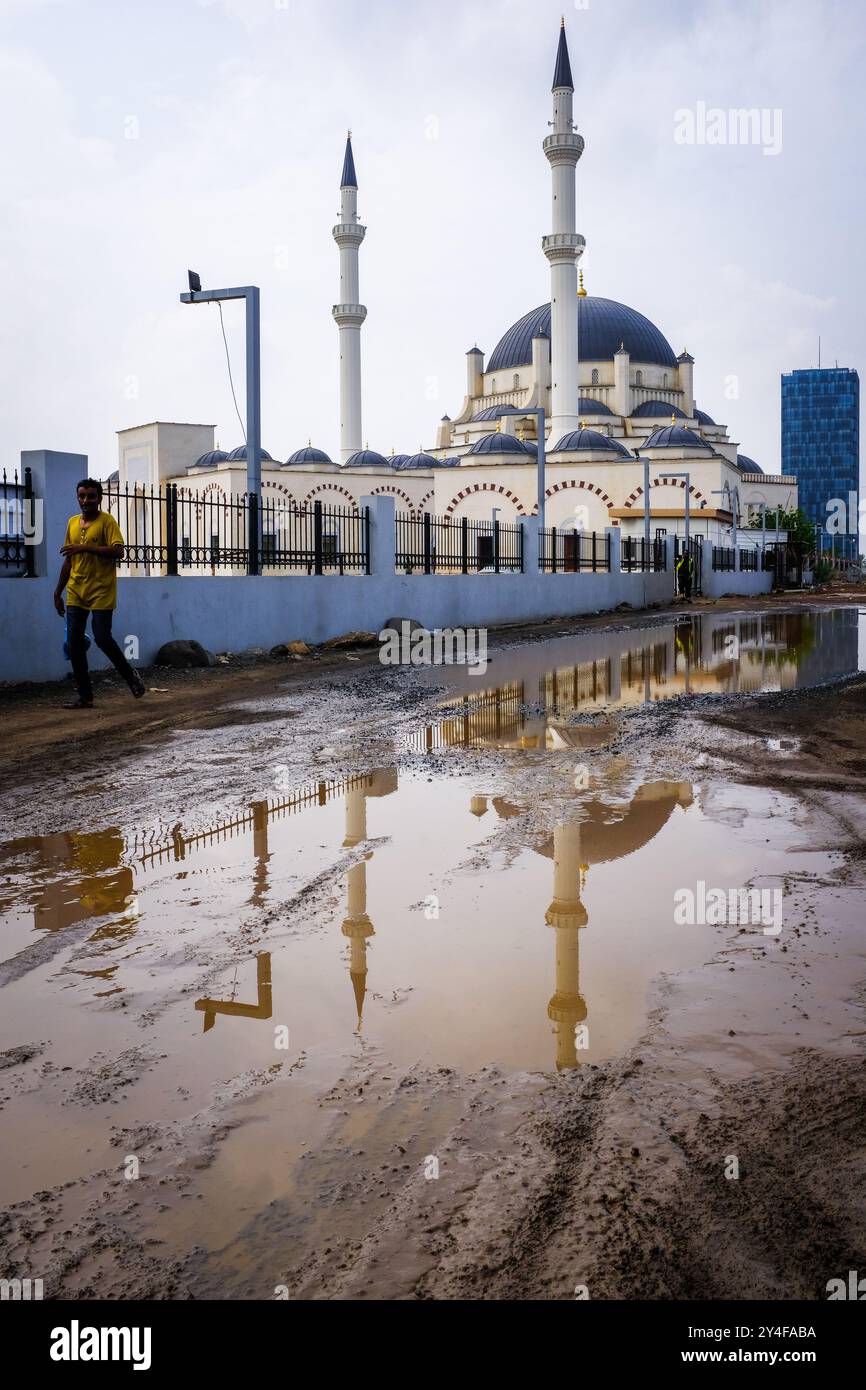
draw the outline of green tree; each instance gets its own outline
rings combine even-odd
[[[775,531],[778,523],[779,530],[788,531],[788,543],[796,557],[801,560],[807,555],[813,553],[816,547],[816,533],[814,524],[801,509],[791,510],[781,508],[777,510],[768,509],[766,513],[766,529],[768,536]],[[762,530],[762,520],[759,513],[752,518],[750,523],[751,529]]]

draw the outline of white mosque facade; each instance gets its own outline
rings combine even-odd
[[[552,91],[553,119],[543,145],[552,179],[552,229],[541,241],[550,269],[551,300],[524,315],[504,333],[487,359],[476,345],[466,355],[466,392],[458,411],[440,421],[434,440],[424,452],[386,456],[366,446],[362,422],[362,327],[368,310],[360,301],[359,254],[366,230],[357,216],[357,186],[351,134],[347,141],[341,181],[341,213],[333,234],[340,253],[340,300],[331,310],[339,333],[340,389],[340,459],[334,460],[310,442],[281,461],[262,450],[262,500],[302,508],[317,500],[355,508],[362,497],[387,494],[404,513],[489,519],[495,507],[502,523],[537,514],[537,416],[526,412],[545,410],[545,525],[594,531],[618,525],[626,536],[643,534],[645,464],[649,465],[652,531],[683,533],[685,515],[684,475],[688,474],[692,530],[728,544],[734,527],[747,525],[761,507],[797,507],[796,478],[766,472],[741,452],[726,430],[695,403],[694,359],[686,350],[676,354],[663,333],[641,313],[613,300],[587,294],[577,268],[585,244],[576,227],[575,175],[585,142],[572,122],[573,84],[564,26],[560,32]],[[247,454],[243,446],[230,452],[215,447],[213,426],[157,422],[119,432],[120,486],[172,482],[198,496],[228,499],[245,495]]]

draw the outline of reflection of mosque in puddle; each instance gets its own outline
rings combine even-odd
[[[38,851],[44,864],[73,870],[43,887],[35,907],[36,926],[55,929],[107,913],[128,912],[135,899],[133,869],[121,860],[132,848],[139,873],[171,862],[185,866],[196,848],[251,833],[253,865],[251,904],[262,905],[268,892],[268,867],[274,853],[269,844],[270,823],[290,813],[345,798],[344,850],[364,845],[368,838],[368,799],[392,796],[399,788],[395,767],[343,780],[316,784],[279,803],[257,802],[245,814],[205,832],[186,836],[175,826],[168,844],[126,844],[118,831],[14,842],[17,852]],[[687,783],[655,782],[641,785],[626,804],[599,796],[577,798],[573,818],[556,826],[552,835],[534,849],[553,861],[552,897],[544,917],[555,933],[555,990],[547,1009],[556,1037],[556,1068],[573,1068],[579,1064],[577,1030],[589,1015],[580,987],[579,932],[589,921],[582,899],[584,884],[592,866],[630,855],[654,838],[677,806],[688,807],[693,797]],[[346,908],[340,931],[348,943],[348,968],[356,1030],[360,1031],[367,992],[368,943],[376,932],[367,910],[367,873],[375,855],[372,848],[346,872]],[[271,953],[256,954],[256,995],[253,1001],[236,998],[236,981],[225,998],[200,997],[193,1007],[203,1015],[204,1033],[213,1029],[218,1015],[263,1021],[272,1018]],[[507,821],[525,810],[507,797],[476,794],[470,798],[468,812],[479,819],[492,811],[498,820]]]
[[[505,747],[583,749],[606,745],[615,733],[612,721],[567,725],[567,715],[690,690],[763,688],[793,685],[802,671],[813,681],[828,671],[821,665],[826,637],[833,673],[857,668],[857,614],[827,614],[686,618],[641,632],[597,633],[592,638],[593,656],[572,666],[550,668],[550,646],[541,643],[505,654],[516,678],[471,700],[449,702],[440,725],[420,732],[418,748],[488,744]],[[178,824],[161,844],[156,838],[126,840],[116,828],[97,833],[75,832],[12,842],[4,847],[5,858],[34,857],[34,926],[51,932],[93,918],[104,918],[91,939],[122,943],[138,925],[138,896],[144,876],[177,865],[184,875],[194,851],[241,840],[250,845],[254,864],[249,904],[257,909],[267,901],[275,851],[268,842],[272,826],[283,818],[345,798],[344,850],[366,844],[368,799],[391,796],[399,788],[395,768],[319,782],[278,801],[257,801],[245,812],[201,832],[186,835]],[[556,1064],[560,1069],[578,1066],[577,1028],[591,1024],[592,1003],[581,996],[579,934],[589,925],[582,890],[593,865],[624,858],[652,840],[676,809],[691,804],[691,787],[685,783],[655,782],[642,785],[624,805],[613,794],[575,797],[574,811],[537,850],[553,864],[552,897],[544,917],[555,933],[555,990],[547,1008],[556,1036]],[[367,910],[368,868],[374,861],[372,847],[346,873],[346,908],[341,930],[347,944],[355,1028],[361,1027],[368,977],[368,944],[376,932]],[[257,986],[254,1002],[237,1001],[233,987],[226,998],[195,1001],[208,1033],[219,1014],[262,1021],[273,1016],[270,953],[256,955]],[[478,818],[491,811],[501,821],[522,813],[523,808],[503,796],[474,795],[467,810]]]
[[[454,679],[468,690],[460,699],[451,698],[441,705],[441,721],[417,732],[410,745],[418,752],[449,746],[493,746],[518,749],[592,748],[608,743],[613,731],[609,726],[566,724],[570,717],[690,695],[790,689],[829,675],[858,669],[857,613],[850,609],[826,613],[786,613],[747,615],[687,614],[649,629],[584,634],[580,639],[581,650],[593,653],[570,665],[551,665],[564,641],[508,649],[500,659],[510,678],[497,687],[479,690],[476,682],[459,672]]]

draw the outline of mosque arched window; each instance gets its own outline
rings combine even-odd
[[[495,394],[497,389],[496,379],[491,380],[491,392]]]
[[[520,380],[519,373],[515,373],[513,377],[513,388],[515,389],[519,388],[520,384]]]
[[[663,386],[666,388],[668,385],[668,375],[666,372],[663,377]]]
[[[599,385],[599,373],[598,369],[593,369],[591,375],[591,385]]]
[[[642,386],[642,371],[637,369],[635,377],[635,383],[637,387]]]

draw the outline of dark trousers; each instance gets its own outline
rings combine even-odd
[[[85,641],[86,626],[91,610],[67,605],[67,622],[68,644],[73,673],[79,696],[83,700],[92,700],[93,696],[88,666]],[[126,683],[131,685],[135,678],[135,673],[111,633],[113,610],[92,610],[92,631],[95,644],[109,659]]]

